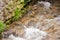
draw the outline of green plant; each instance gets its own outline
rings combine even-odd
[[[20,12],[21,11],[17,8],[15,11],[15,15],[13,19],[16,20],[20,17],[18,16],[21,15]]]
[[[14,18],[12,19],[16,20],[23,15],[25,11],[24,6],[28,4],[29,1],[32,1],[30,0],[19,0],[20,2],[21,7],[20,8],[16,8]],[[22,11],[22,9],[23,9],[23,10]]]
[[[16,20],[23,15],[24,11],[25,10],[19,10],[18,7],[15,11],[15,15],[13,19],[14,20]]]
[[[14,9],[15,7],[14,11],[11,12],[14,13],[14,16],[9,19],[4,23],[9,24],[10,24],[14,21],[18,20],[19,18],[20,17],[21,17],[25,14],[26,10],[26,8],[28,4],[31,0],[17,0],[19,1],[15,2],[16,3],[11,5],[10,3],[11,6],[8,7],[9,10],[11,7],[12,6],[14,6]],[[17,5],[15,6],[13,5]],[[19,3],[18,4],[18,2],[19,2]]]
[[[0,22],[0,33],[4,31],[6,27],[6,26],[1,20]]]

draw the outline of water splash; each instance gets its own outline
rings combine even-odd
[[[26,39],[19,37],[15,37],[12,33],[9,37],[10,40],[26,40]]]
[[[25,29],[25,33],[26,32],[24,36],[24,38],[26,38],[28,40],[41,40],[48,34],[46,32],[42,31],[39,30],[39,29],[33,27]]]
[[[16,37],[12,35],[9,36],[10,39],[15,40],[40,40],[44,39],[47,35],[47,33],[38,29],[33,27],[27,28],[25,27],[27,26],[23,26],[26,28],[24,30],[25,32],[22,38],[20,37]]]
[[[42,25],[39,22],[35,26],[30,26],[30,27],[29,26],[28,27],[22,24],[24,28],[24,31],[25,32],[24,34],[23,37],[16,37],[12,35],[12,36],[10,35],[10,37],[9,38],[13,40],[43,40],[48,35],[47,32],[44,31],[42,31],[38,29],[38,25]],[[52,24],[50,22],[53,21],[55,22],[58,23],[57,21],[60,21],[60,16],[57,17],[53,19],[45,19],[44,21],[49,23],[48,25],[46,25],[46,27],[44,26],[43,30],[44,29],[47,28],[47,29],[53,26],[54,24]],[[43,26],[40,26],[43,27]],[[60,22],[59,23],[60,24]],[[55,20],[55,21],[54,20]]]
[[[38,1],[39,4],[43,4],[45,9],[50,9],[51,5],[51,3],[49,2],[42,1]]]

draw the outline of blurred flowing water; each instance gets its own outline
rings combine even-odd
[[[14,22],[11,24],[11,27],[10,30],[8,30],[7,32],[6,31],[4,36],[8,38],[2,38],[2,40],[60,40],[60,39],[58,39],[60,37],[60,31],[59,31],[60,30],[60,12],[59,12],[60,10],[58,10],[59,8],[58,7],[52,6],[52,4],[50,4],[50,2],[48,3],[48,5],[45,5],[46,3],[43,1],[43,4],[37,3],[32,6],[29,6],[29,9],[27,10],[28,11],[27,14],[21,20],[18,20],[18,21]],[[0,10],[2,10],[1,6],[5,5],[5,3],[3,2],[0,5],[2,5],[0,6]],[[48,9],[46,9],[47,7],[48,6]],[[2,0],[0,0],[0,3]],[[44,7],[46,7],[44,8]],[[14,34],[16,34],[14,35]],[[40,2],[40,1],[39,1]],[[2,12],[1,12],[2,13]],[[2,14],[1,14],[2,15]],[[16,36],[17,35],[17,36]]]
[[[25,30],[24,36],[23,34],[23,37],[16,37],[11,34],[9,37],[10,39],[15,40],[43,40],[47,35],[47,33],[43,31],[41,31],[38,29],[33,27],[31,28],[27,28],[23,29]]]

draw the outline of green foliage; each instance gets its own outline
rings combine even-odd
[[[4,31],[6,27],[6,26],[1,20],[0,22],[0,33]]]
[[[21,16],[20,11],[18,8],[15,10],[15,14],[14,19],[16,19],[16,21],[19,17],[20,14]]]
[[[19,0],[21,4],[20,3],[21,7],[20,8],[16,8],[16,10],[15,10],[15,15],[14,15],[14,18],[12,19],[16,20],[23,15],[23,13],[26,11],[23,8],[24,8],[25,5],[27,5],[30,0]],[[23,9],[23,10],[22,10]]]
[[[28,2],[30,2],[31,0],[19,0],[17,2],[14,2],[14,0],[13,0],[13,2],[12,2],[9,4],[10,6],[8,6],[8,9],[11,10],[13,6],[15,8],[14,11],[11,12],[11,13],[14,13],[14,16],[12,17],[5,22],[6,24],[11,24],[11,22],[18,20],[21,17],[25,14],[26,11],[26,9]],[[16,3],[14,4],[14,3]],[[13,2],[14,2],[14,3]]]
[[[0,40],[2,37],[2,31],[3,33],[5,29],[6,31],[7,26],[5,25],[3,21],[0,21]]]
[[[23,10],[19,10],[18,7],[15,11],[15,15],[13,19],[16,20],[23,15]]]

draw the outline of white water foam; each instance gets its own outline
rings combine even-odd
[[[49,2],[42,1],[38,1],[39,4],[43,4],[45,9],[49,9],[51,7],[51,3]]]
[[[48,34],[46,32],[42,31],[38,30],[40,29],[35,28],[31,27],[33,28],[29,28],[25,29],[25,33],[26,32],[24,36],[27,40],[41,40]]]
[[[15,37],[12,33],[9,37],[10,40],[26,40],[26,39],[19,37]]]
[[[25,32],[23,36],[23,38],[19,37],[14,37],[16,36],[11,35],[8,37],[12,40],[43,40],[47,35],[47,33],[43,31],[41,31],[38,29],[33,27],[29,28],[26,28],[26,26],[24,32],[25,30]]]

